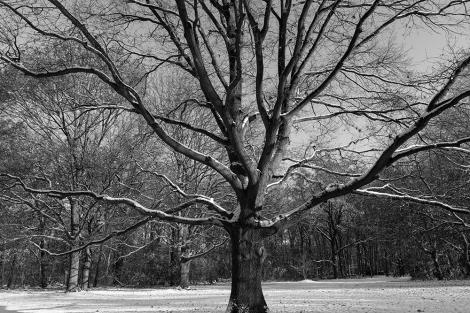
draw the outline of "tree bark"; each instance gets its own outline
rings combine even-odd
[[[463,239],[464,243],[463,249],[460,258],[462,266],[463,266],[464,272],[465,277],[470,277],[470,244],[465,234],[463,232],[461,235]]]
[[[336,231],[333,231],[330,236],[331,236],[330,242],[331,254],[331,262],[333,273],[333,278],[336,279],[338,278],[338,266],[339,261],[338,254],[339,254],[337,249],[336,236],[337,235]]]
[[[40,243],[40,247],[41,249],[39,253],[39,266],[40,286],[42,288],[46,288],[48,284],[47,280],[48,264],[47,256],[46,251],[42,250],[46,248],[46,241],[45,239],[41,239]]]
[[[265,257],[266,257],[259,230],[251,229],[245,229],[238,227],[234,227],[230,233],[231,239],[232,261],[232,275],[231,292],[229,302],[226,313],[265,313],[269,311],[262,291],[261,281],[262,277],[262,267]]]
[[[88,245],[88,247],[86,247],[84,251],[85,253],[85,257],[82,275],[82,284],[81,288],[84,290],[88,289],[90,285],[89,279],[90,275],[91,263],[92,257],[91,253],[91,249]]]
[[[190,266],[191,261],[189,259],[188,261],[182,262],[180,264],[180,287],[184,289],[188,288],[190,284],[189,282]]]
[[[333,278],[336,279],[338,278],[338,259],[336,254],[333,254],[331,258],[331,263],[333,271]]]
[[[177,262],[180,264],[178,269],[179,273],[179,286],[185,289],[189,287],[190,260],[184,260],[183,257],[188,249],[186,241],[187,241],[189,233],[188,225],[181,225],[178,230],[177,238],[178,238],[177,246],[178,246],[176,253]]]
[[[70,261],[69,266],[68,277],[67,282],[68,280],[66,291],[69,292],[78,291],[79,264],[80,262],[80,252],[75,252],[70,255]]]
[[[7,280],[7,284],[6,288],[9,289],[11,289],[13,285],[15,277],[16,269],[16,264],[17,258],[16,254],[14,254],[10,269],[11,269],[10,272],[9,276]]]
[[[74,291],[78,291],[79,286],[78,283],[79,274],[80,256],[80,252],[78,251],[70,254],[70,260],[68,274],[66,291],[69,292]],[[79,221],[80,215],[79,208],[74,199],[70,198],[68,199],[70,206],[70,234],[72,238],[71,241],[71,248],[75,248],[77,244],[78,239],[77,238],[79,231]]]
[[[70,256],[68,256],[67,259],[67,266],[64,270],[64,283],[66,287],[66,289],[68,288],[69,284],[69,268]]]
[[[45,237],[41,237],[39,244],[40,249],[39,254],[39,284],[41,288],[46,288],[48,284],[47,279],[48,265],[47,255],[45,251],[47,247],[47,243]],[[39,221],[39,225],[38,230],[42,235],[46,235],[46,230],[45,221],[44,217],[40,216],[38,217]],[[37,202],[35,205],[38,206]]]
[[[122,271],[122,267],[123,269],[124,262],[123,258],[119,258],[118,256],[118,259],[114,262],[113,267],[113,285],[116,286],[121,286],[123,285],[121,281]]]

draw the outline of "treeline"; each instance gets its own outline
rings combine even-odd
[[[332,209],[330,204],[325,205],[324,215],[325,219],[318,225],[318,220],[307,221],[289,229],[268,243],[272,258],[266,264],[266,279],[314,279],[359,277],[379,275],[409,276],[419,279],[457,279],[469,277],[470,272],[468,234],[467,229],[460,229],[454,225],[443,224],[430,217],[425,217],[418,211],[426,208],[417,208],[412,205],[366,199],[355,199],[362,207],[355,207],[364,209],[354,214],[360,214],[348,221],[347,213],[340,206]],[[390,212],[384,213],[384,209]]]
[[[123,101],[91,78],[79,80],[74,77],[37,81],[5,73],[10,78],[0,93],[2,108],[0,121],[0,287],[7,288],[28,286],[59,287],[71,291],[100,286],[186,286],[230,279],[232,260],[228,235],[222,228],[203,223],[197,225],[162,222],[157,216],[140,214],[137,202],[126,200],[119,203],[100,201],[105,195],[138,201],[150,209],[156,208],[173,216],[195,218],[208,215],[203,210],[209,208],[230,217],[239,214],[239,205],[228,184],[211,169],[170,150],[144,127],[138,117],[126,115],[122,110],[86,109],[94,104]],[[416,278],[433,279],[464,278],[470,275],[469,230],[468,209],[470,205],[468,172],[469,150],[462,148],[453,149],[448,147],[411,156],[388,168],[377,183],[316,206],[297,223],[264,240],[264,250],[258,252],[264,262],[262,277],[266,280],[294,280],[386,275],[410,275]],[[301,161],[267,189],[264,218],[272,218],[304,203],[315,193],[346,182],[363,172],[375,152],[346,153],[347,148],[327,148],[328,143],[319,141],[317,147],[299,147],[314,154],[305,162]],[[183,144],[227,162],[225,151],[201,134],[181,126],[184,120],[195,127],[216,128],[210,121],[210,112],[202,111],[198,100],[199,90],[180,77],[170,76],[154,85],[150,100],[158,105],[155,116],[179,122],[167,125],[168,134]],[[455,131],[466,132],[468,117],[466,110],[447,114],[427,132],[420,135],[425,139],[438,133],[444,142]],[[229,165],[234,173],[243,170],[235,161]],[[245,135],[255,136],[256,129]]]
[[[419,279],[454,279],[467,278],[470,273],[468,230],[452,223],[445,223],[442,216],[433,215],[431,208],[405,203],[357,196],[322,205],[302,222],[267,240],[265,244],[267,255],[263,272],[263,280],[293,280],[359,277],[379,275],[410,276]],[[139,229],[98,245],[91,246],[81,251],[78,275],[78,289],[101,286],[187,286],[191,284],[204,284],[230,280],[231,261],[228,241],[222,240],[225,234],[219,232],[186,244],[181,242],[181,234],[192,230],[156,222],[152,222]],[[14,242],[3,242],[1,248],[1,283],[4,288],[35,286],[64,288],[70,278],[70,255],[52,256],[40,250],[32,237],[27,240],[18,240]],[[193,254],[216,247],[208,253],[187,261],[185,257],[190,245]],[[48,243],[47,248],[51,250],[66,250],[66,247]]]
[[[311,279],[370,276],[377,275],[411,276],[418,279],[447,279],[466,278],[470,276],[469,224],[465,212],[470,205],[468,171],[461,165],[468,164],[468,151],[458,151],[450,149],[427,153],[389,169],[382,178],[383,182],[392,181],[394,185],[371,186],[367,190],[377,193],[380,197],[363,196],[361,192],[322,204],[310,213],[299,223],[275,237],[268,243],[272,258],[267,262],[266,279]],[[305,171],[283,189],[283,193],[275,198],[272,205],[298,205],[312,192],[311,181],[322,174],[322,181],[328,181],[328,177],[318,171],[316,176],[312,176],[310,171]],[[331,168],[336,168],[338,172],[344,172],[352,167],[343,160],[333,164],[331,160],[327,160]],[[465,214],[451,212],[442,204],[444,200]],[[421,203],[416,201],[414,197],[428,194]],[[455,117],[454,122],[460,123],[460,119]]]

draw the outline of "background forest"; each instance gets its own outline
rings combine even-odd
[[[125,207],[84,200],[78,204],[63,199],[16,191],[5,180],[1,196],[0,259],[1,275],[0,285],[4,288],[32,286],[65,288],[75,290],[101,286],[181,286],[230,280],[231,263],[229,244],[225,232],[211,226],[175,225],[141,216]],[[228,186],[213,173],[167,149],[140,126],[135,118],[110,110],[74,110],[73,106],[90,107],[97,101],[112,101],[112,95],[88,82],[81,83],[73,79],[50,79],[37,82],[12,73],[3,72],[9,78],[1,89],[1,171],[12,175],[37,177],[49,186],[79,187],[152,201],[162,198],[165,206],[172,207],[179,197],[178,192],[168,187],[170,179],[177,182],[188,193],[204,192],[222,200],[225,206],[236,206],[236,201],[227,191]],[[267,239],[265,246],[268,251],[262,276],[264,280],[293,280],[356,277],[378,275],[410,276],[421,279],[467,278],[470,274],[468,223],[455,213],[446,213],[426,204],[356,195],[350,195],[319,205],[295,225]],[[433,194],[435,198],[462,204],[469,203],[468,188],[468,150],[460,148],[427,151],[387,172],[387,178],[400,181],[395,186],[397,192],[409,190]],[[362,166],[346,158],[322,159],[322,149],[317,148],[314,154],[317,164],[337,170],[333,174],[314,167],[303,168],[288,179],[269,197],[267,207],[274,212],[302,203],[315,191],[308,186],[327,182],[340,173],[358,169]],[[168,75],[164,77],[156,77],[150,94],[167,116],[189,119],[194,126],[207,126],[211,124],[194,103],[199,95],[197,89],[181,76]],[[188,145],[194,145],[213,155],[221,152],[200,134],[188,137],[180,126],[174,124],[172,135]],[[431,130],[442,134],[465,126],[466,115],[446,117]],[[309,146],[302,138],[297,148],[309,153]]]

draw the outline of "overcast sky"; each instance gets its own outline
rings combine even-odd
[[[396,31],[397,41],[401,36],[404,48],[408,51],[407,55],[412,58],[412,62],[416,68],[421,71],[426,71],[427,67],[428,67],[442,59],[441,54],[445,52],[449,52],[449,45],[457,49],[470,48],[470,27],[468,25],[462,28],[462,34],[446,33],[442,31],[438,32],[433,32],[428,29],[416,28],[406,30],[406,31],[398,29]]]

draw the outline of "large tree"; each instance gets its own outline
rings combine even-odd
[[[455,134],[454,139],[441,142],[423,140],[420,135],[427,125],[444,111],[461,109],[470,95],[470,89],[455,90],[454,86],[467,71],[470,59],[466,53],[451,54],[437,73],[418,79],[407,66],[406,55],[395,43],[393,34],[407,25],[427,31],[440,30],[453,31],[466,22],[468,1],[410,0],[267,0],[263,1],[235,0],[76,1],[40,0],[22,1],[0,1],[1,31],[0,60],[25,74],[39,79],[73,74],[78,79],[93,75],[126,100],[128,105],[101,104],[94,107],[129,111],[140,116],[142,121],[172,150],[215,171],[230,185],[239,205],[233,211],[206,195],[188,193],[168,179],[168,184],[188,200],[172,208],[148,207],[134,199],[101,194],[91,190],[42,189],[26,185],[19,177],[10,177],[28,191],[61,198],[87,197],[110,203],[126,205],[147,216],[177,223],[201,225],[208,224],[223,227],[231,238],[232,260],[232,288],[227,312],[264,312],[268,311],[261,287],[261,270],[265,255],[263,239],[295,223],[308,211],[327,201],[353,192],[400,198],[436,206],[453,212],[468,213],[467,209],[432,200],[365,187],[380,178],[385,168],[414,154],[434,148],[465,145],[470,139],[466,134]],[[201,111],[209,111],[218,129],[214,131],[163,115],[153,106],[146,94],[145,79],[156,70],[182,70],[197,81],[205,100],[197,102]],[[315,193],[301,205],[284,207],[274,212],[265,206],[266,196],[296,170],[305,166],[340,177],[337,183],[313,182]],[[226,151],[224,156],[207,154],[181,143],[167,132],[167,124],[177,125],[206,136]],[[317,157],[360,159],[367,168],[358,167],[342,172],[316,164]],[[307,134],[322,145],[311,145],[307,155],[296,155],[289,148],[291,141],[299,143],[296,134]],[[38,63],[36,55],[47,54],[50,46],[70,52]],[[181,214],[196,206],[206,206],[206,214],[197,216]],[[140,80],[135,77],[135,68],[145,71]]]

